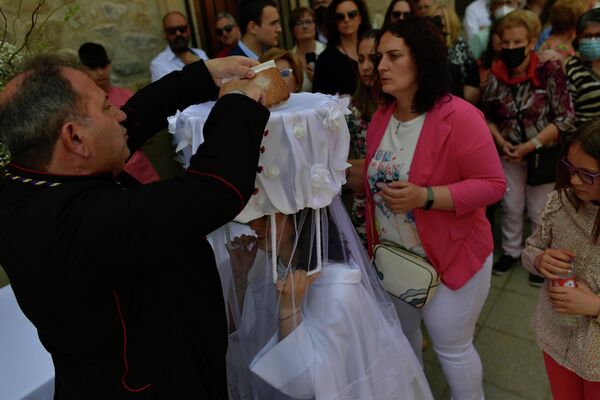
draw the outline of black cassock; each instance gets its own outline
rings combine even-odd
[[[212,250],[205,238],[206,234],[234,218],[244,206],[253,192],[260,144],[269,114],[267,109],[243,95],[233,94],[219,99],[205,127],[205,143],[201,145],[184,175],[167,181],[127,189],[109,174],[90,176],[55,176],[9,164],[0,188],[0,264],[6,269],[20,307],[37,328],[42,343],[52,356],[56,373],[55,400],[183,399],[227,399],[225,360],[227,344],[227,327],[221,288]],[[130,147],[133,151],[157,131],[166,127],[166,117],[190,105],[215,98],[218,90],[203,63],[199,62],[171,74],[139,91],[124,107]]]

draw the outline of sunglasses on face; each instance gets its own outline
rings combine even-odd
[[[231,33],[231,32],[235,26],[236,25],[231,24],[227,24],[229,25],[226,25],[222,28],[217,28],[216,31],[217,36],[220,36],[224,34],[224,33],[228,34]]]
[[[303,20],[300,20],[296,22],[295,22],[294,26],[297,27],[301,27],[306,26],[308,27],[314,24],[314,20],[312,19],[307,19]]]
[[[391,16],[393,20],[407,19],[408,18],[411,16],[411,12],[393,11],[392,10]]]
[[[595,178],[600,176],[600,173],[591,173],[581,169],[574,167],[564,156],[561,160],[562,162],[567,168],[571,177],[576,173],[578,177],[584,184],[593,185]]]
[[[170,27],[166,27],[165,30],[169,35],[174,35],[178,32],[182,34],[186,32],[188,28],[188,26],[186,25],[182,25],[180,26]]]
[[[337,13],[336,12],[335,17],[338,22],[344,21],[346,17],[346,16],[351,20],[358,16],[359,11],[356,9],[345,13]]]
[[[280,76],[286,78],[292,75],[293,71],[291,68],[286,68],[288,69],[284,69],[280,70]]]

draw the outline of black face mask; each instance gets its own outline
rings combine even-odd
[[[172,51],[177,54],[184,52],[188,50],[188,45],[187,40],[183,37],[178,35],[175,39],[169,42],[169,45]]]
[[[516,67],[522,64],[526,58],[525,50],[525,46],[519,48],[507,49],[502,48],[501,50],[500,57],[506,66],[511,69]]]

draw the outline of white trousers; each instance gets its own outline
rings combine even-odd
[[[524,223],[523,220],[523,214],[526,206],[528,216],[532,224],[532,232],[536,230],[540,224],[541,213],[547,201],[547,196],[554,188],[555,184],[551,183],[533,186],[526,185],[527,169],[527,165],[525,161],[517,162],[509,162],[501,159],[506,179],[508,189],[503,198],[501,203],[502,207],[502,219],[501,223],[502,239],[502,250],[503,254],[508,255],[514,258],[520,258],[522,248]]]
[[[422,335],[420,324],[423,319],[442,368],[451,390],[453,400],[484,400],[483,383],[483,374],[481,360],[473,345],[473,338],[475,325],[488,294],[491,282],[491,270],[493,258],[491,254],[483,264],[483,268],[476,274],[461,288],[454,291],[441,283],[435,296],[425,308],[420,310],[413,307],[396,298],[391,296],[401,321],[403,331],[422,365]]]

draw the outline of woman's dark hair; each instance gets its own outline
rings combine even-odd
[[[485,51],[483,53],[480,58],[482,64],[485,69],[491,69],[492,64],[499,55],[494,53],[493,44],[493,37],[497,34],[497,30],[498,24],[500,20],[494,20],[489,28],[489,33],[488,40]]]
[[[412,110],[418,113],[423,113],[432,109],[438,100],[447,95],[451,85],[451,76],[447,53],[447,49],[439,30],[427,17],[413,17],[405,20],[401,20],[381,30],[380,34],[376,42],[379,55],[379,45],[382,37],[388,32],[398,38],[402,38],[409,49],[414,63],[414,68],[418,87],[413,99]],[[386,103],[394,102],[394,97],[382,91],[381,95]]]
[[[577,132],[566,142],[562,150],[562,156],[566,158],[569,150],[572,145],[577,143],[585,153],[596,160],[600,166],[600,120],[594,120],[581,126]],[[563,196],[567,198],[576,209],[580,207],[582,202],[575,194],[571,182],[571,174],[567,167],[560,161],[557,167],[557,189],[562,200]],[[592,243],[597,244],[600,234],[600,209],[596,215],[593,231],[591,233]]]
[[[317,252],[315,228],[315,210],[310,208],[306,208],[295,214],[296,221],[300,228],[297,242],[298,246],[295,252],[294,261],[295,267],[309,271],[314,270],[317,266]],[[345,253],[346,243],[341,233],[332,218],[328,208],[320,209],[321,215],[321,228],[323,233],[322,237],[328,239],[327,243],[322,246],[324,255],[322,254],[323,261],[343,262],[347,261],[346,252]]]
[[[337,28],[336,13],[337,6],[342,3],[348,1],[354,3],[357,7],[361,20],[358,30],[358,37],[362,36],[363,33],[371,29],[370,21],[367,7],[363,0],[333,0],[328,7],[327,20],[326,19],[328,47],[334,47],[340,44],[340,35]]]
[[[357,88],[352,97],[352,105],[356,107],[359,110],[361,117],[365,118],[369,120],[377,109],[378,104],[376,104],[372,89],[365,86],[360,78],[357,83]],[[362,36],[359,37],[357,44],[357,49],[363,40],[371,39],[376,40],[380,32],[378,29],[367,30]],[[374,75],[376,75],[376,63],[374,63]]]
[[[414,4],[412,0],[392,0],[388,7],[386,11],[384,20],[383,27],[385,27],[391,24],[392,11],[396,3],[402,1],[406,2],[409,6],[411,15],[411,17],[414,16],[415,5]]]
[[[578,19],[576,26],[576,36],[573,40],[572,44],[575,50],[578,50],[578,37],[582,34],[589,24],[593,24],[600,25],[600,8],[594,8],[582,14]]]

